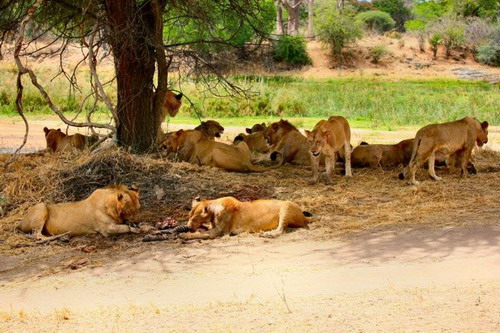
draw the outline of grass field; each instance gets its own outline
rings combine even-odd
[[[227,125],[239,125],[247,123],[246,119],[263,119],[269,121],[280,117],[295,118],[299,126],[310,127],[319,119],[334,115],[344,115],[354,127],[370,127],[390,130],[404,125],[420,125],[432,122],[441,122],[458,119],[468,114],[487,121],[494,125],[500,124],[500,109],[498,105],[500,86],[481,82],[469,82],[454,80],[405,80],[389,81],[376,78],[316,79],[303,79],[287,76],[235,76],[231,79],[242,87],[249,89],[250,94],[245,97],[220,98],[204,92],[204,87],[193,81],[184,84],[181,89],[191,101],[194,107],[186,100],[178,118],[172,121],[186,123],[197,122],[197,114],[204,118],[214,118],[225,119]],[[83,69],[77,74],[82,92],[70,90],[66,79],[61,75],[55,77],[57,73],[54,68],[39,65],[37,73],[56,103],[71,116],[75,114],[89,89],[87,69]],[[15,97],[15,68],[3,63],[0,68],[0,115],[16,115],[14,103]],[[53,112],[47,107],[37,91],[25,80],[24,108],[28,115],[49,114]],[[112,69],[105,65],[102,69],[103,81],[111,77]],[[97,103],[97,118],[104,118],[105,110],[103,104]],[[116,93],[114,87],[109,87],[108,91],[113,99]],[[86,104],[84,110],[91,109],[91,103]],[[297,118],[308,118],[303,120]]]

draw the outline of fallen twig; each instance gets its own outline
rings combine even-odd
[[[41,240],[36,241],[35,244],[44,244],[52,241],[55,240],[59,239],[71,234],[71,232],[68,232],[61,234],[45,238]]]

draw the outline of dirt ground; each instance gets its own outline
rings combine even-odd
[[[123,152],[109,154],[119,161],[125,159],[143,173],[133,179],[141,188],[142,210],[136,221],[153,224],[158,217],[173,216],[181,222],[186,221],[191,199],[197,195],[207,198],[230,195],[243,199],[272,198],[292,200],[315,215],[309,230],[293,230],[276,239],[267,239],[254,235],[242,235],[215,240],[185,243],[176,240],[145,244],[139,234],[105,239],[100,236],[75,237],[69,241],[37,245],[23,235],[14,232],[14,226],[27,208],[42,197],[57,201],[56,195],[86,178],[67,178],[55,185],[50,182],[68,174],[68,170],[84,171],[90,157],[71,155],[61,159],[48,156],[23,157],[12,166],[15,172],[6,171],[3,186],[7,193],[23,196],[0,222],[0,330],[4,332],[39,331],[251,331],[355,331],[500,331],[500,185],[500,154],[487,148],[476,155],[477,175],[463,179],[443,169],[437,172],[445,177],[443,182],[424,181],[419,187],[409,186],[397,179],[398,170],[356,169],[351,180],[337,174],[337,185],[308,185],[310,168],[289,166],[259,174],[238,174],[181,163],[170,163],[146,157],[126,157]],[[32,121],[33,134],[32,147],[43,147],[42,126],[57,124],[50,121]],[[390,141],[407,133],[355,132],[359,139],[369,137],[377,141]],[[108,171],[118,183],[129,180],[120,168]],[[165,190],[166,198],[156,200],[151,186],[153,182]],[[13,141],[20,142],[22,132],[7,128]],[[70,193],[76,200],[87,195],[83,193]],[[428,179],[423,170],[418,178]],[[30,185],[26,178],[37,179]],[[100,186],[91,182],[85,187]]]

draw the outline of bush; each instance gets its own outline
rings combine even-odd
[[[303,38],[298,36],[289,36],[285,35],[285,36],[280,37],[276,44],[274,52],[274,60],[280,62],[284,62],[290,65],[295,66],[301,66],[311,64],[312,62],[311,58],[307,55],[306,44]]]
[[[465,22],[460,18],[455,16],[451,16],[442,18],[430,26],[430,30],[432,34],[432,32],[441,34],[443,44],[445,48],[445,54],[447,58],[451,55],[451,51],[459,47],[464,46],[465,42]]]
[[[431,44],[431,49],[433,53],[433,58],[436,59],[437,55],[438,47],[442,42],[442,38],[440,34],[439,33],[435,33],[430,37],[429,42],[430,46]]]
[[[407,20],[411,18],[411,12],[409,8],[405,4],[405,0],[377,0],[373,2],[374,7],[381,11],[389,13],[394,20],[396,24],[397,29],[400,31],[404,31],[404,24]]]
[[[385,45],[381,44],[382,45],[377,45],[371,48],[370,49],[370,53],[373,59],[372,58],[372,63],[377,64],[381,58],[389,53]]]
[[[478,61],[491,66],[500,66],[500,46],[493,43],[489,44],[487,44],[477,47],[477,53],[476,58]]]
[[[464,33],[465,41],[468,47],[471,51],[475,52],[479,45],[483,45],[488,43],[495,31],[495,27],[487,21],[477,17],[467,19],[467,25]]]
[[[331,54],[334,59],[342,61],[342,50],[349,45],[355,42],[357,39],[362,37],[363,33],[360,25],[350,16],[346,14],[342,14],[333,6],[329,6],[328,2],[320,5],[316,11],[316,30],[319,40],[329,46]]]
[[[419,48],[421,52],[425,52],[425,41],[427,34],[426,27],[426,23],[420,20],[410,20],[405,23],[405,27],[408,31],[416,36],[418,40],[419,44]]]
[[[356,15],[355,19],[362,24],[367,29],[381,33],[389,30],[395,26],[395,22],[389,14],[385,12],[379,11],[367,11]]]

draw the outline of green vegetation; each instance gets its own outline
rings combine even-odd
[[[178,117],[170,120],[174,123],[196,118],[196,114],[200,113],[205,118],[234,118],[234,123],[250,123],[257,118],[269,121],[282,117],[293,118],[309,118],[302,121],[296,120],[298,125],[307,127],[319,119],[334,115],[344,115],[355,127],[367,127],[392,129],[396,126],[415,125],[453,120],[469,115],[488,120],[495,125],[500,125],[500,112],[498,105],[499,86],[481,82],[467,82],[454,80],[400,81],[394,82],[365,77],[360,78],[322,80],[307,80],[286,76],[261,76],[242,75],[232,77],[232,81],[243,87],[250,88],[255,94],[246,98],[222,98],[202,93],[195,82],[187,83],[181,89],[194,104],[194,109],[186,99]],[[59,76],[46,86],[53,99],[70,115],[75,115],[83,98],[81,94],[69,94],[65,79]],[[11,116],[15,116],[15,74],[4,67],[0,67],[0,81],[5,83],[0,88],[0,114]],[[52,114],[31,84],[26,84],[25,93],[25,112],[29,115]],[[99,102],[95,116],[100,121],[107,118],[106,108]],[[40,80],[47,82],[54,75],[47,69],[39,68]],[[117,93],[110,87],[109,94],[113,96]],[[82,83],[82,88],[85,94],[86,84]],[[233,121],[229,120],[223,122],[229,125]]]
[[[407,20],[411,18],[411,12],[409,8],[405,4],[405,0],[377,0],[373,2],[373,6],[379,10],[384,12],[389,13],[394,20],[396,24],[397,30],[403,31],[404,24]]]
[[[293,66],[299,67],[305,65],[311,64],[312,61],[307,53],[305,40],[299,36],[289,36],[285,35],[280,37],[275,46],[274,53],[274,59],[279,62],[283,62]]]
[[[360,24],[363,24],[364,28],[369,30],[374,31],[381,33],[385,32],[393,28],[395,24],[395,22],[389,14],[385,12],[381,11],[366,11],[355,16],[356,21],[360,22]]]
[[[371,47],[370,50],[369,50],[372,57],[372,62],[375,64],[377,64],[380,60],[383,57],[389,54],[389,52],[384,44],[381,44]]]

